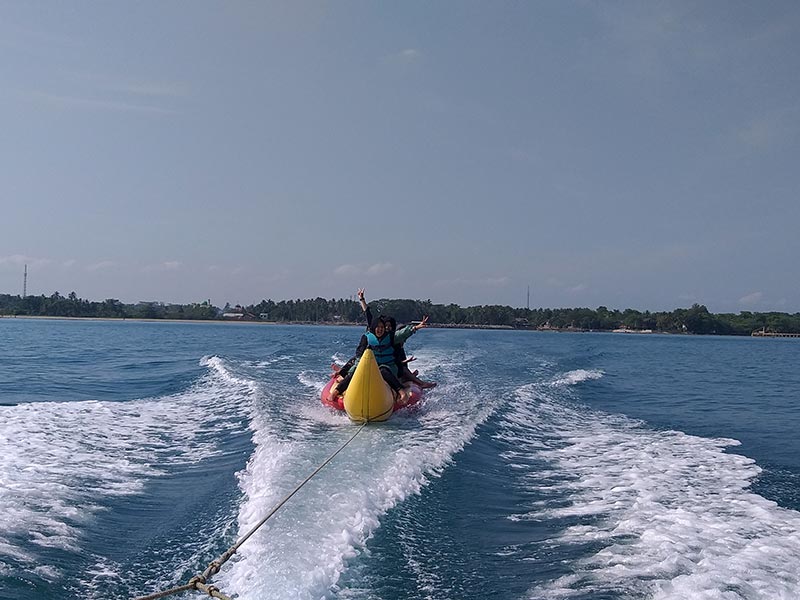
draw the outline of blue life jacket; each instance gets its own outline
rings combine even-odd
[[[388,334],[379,340],[372,331],[365,334],[370,348],[374,354],[379,367],[384,366],[389,367],[394,374],[397,368],[395,361],[394,348],[392,344],[392,336]]]

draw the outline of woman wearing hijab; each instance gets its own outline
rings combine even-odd
[[[406,402],[408,394],[397,377],[398,369],[395,359],[394,348],[394,335],[387,330],[383,316],[378,316],[370,322],[369,330],[362,337],[356,352],[356,359],[349,371],[342,381],[338,382],[331,387],[330,396],[333,401],[345,392],[351,381],[362,355],[367,348],[371,349],[374,355],[382,377],[398,397],[398,402]]]

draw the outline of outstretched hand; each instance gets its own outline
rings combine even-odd
[[[359,288],[361,289],[358,289],[357,293],[359,300],[364,300],[365,290],[364,288]]]
[[[421,322],[416,325],[415,326],[415,330],[418,330],[427,327],[428,315],[425,315],[421,321]]]

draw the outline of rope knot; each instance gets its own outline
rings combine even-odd
[[[197,575],[193,577],[188,581],[188,585],[192,586],[193,588],[197,589],[197,584],[203,584],[206,582],[206,578],[202,575]]]
[[[208,572],[209,570],[210,575],[213,575],[219,572],[221,567],[221,563],[217,560],[213,560],[209,565]]]
[[[226,562],[228,560],[236,553],[237,549],[233,547],[227,550],[218,560],[222,563]]]
[[[214,597],[214,593],[216,592],[218,593],[219,592],[219,588],[213,585],[209,585],[206,590],[207,593],[209,597]]]

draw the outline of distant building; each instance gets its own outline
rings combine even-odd
[[[229,306],[225,307],[228,308],[222,314],[222,319],[239,320],[256,320],[256,316],[248,311],[240,305],[236,305],[232,310]]]

